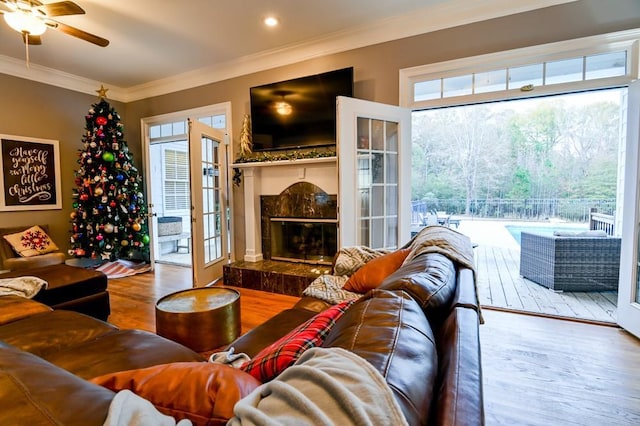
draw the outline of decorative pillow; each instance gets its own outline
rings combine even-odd
[[[405,249],[400,249],[376,258],[370,261],[358,270],[348,279],[343,288],[348,291],[359,293],[365,293],[370,290],[378,287],[386,277],[390,275],[400,267],[411,250],[407,248]]]
[[[177,420],[188,419],[195,425],[224,425],[233,415],[233,408],[236,402],[245,397],[261,384],[252,376],[242,371],[220,363],[194,362],[175,362],[141,369],[124,371],[108,374],[94,378],[92,382],[116,392],[127,389],[149,401],[162,413],[173,417]]]
[[[333,275],[340,276],[349,276],[356,272],[361,267],[371,260],[381,256],[390,252],[389,250],[383,249],[374,249],[364,246],[354,246],[350,247],[343,247],[337,254],[333,266]]]
[[[34,226],[30,228],[18,233],[6,235],[3,236],[5,240],[9,243],[17,254],[23,257],[30,257],[60,250],[41,227],[37,226]]]
[[[313,347],[320,346],[337,320],[356,299],[345,301],[319,313],[258,353],[252,360],[239,367],[263,383],[271,380],[296,361],[306,350]]]
[[[345,276],[325,275],[321,275],[305,288],[303,292],[303,296],[313,297],[321,300],[333,305],[340,303],[347,300],[360,298],[361,294],[348,291],[343,288],[349,277]]]

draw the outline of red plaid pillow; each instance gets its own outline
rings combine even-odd
[[[263,383],[274,378],[298,359],[305,350],[318,346],[322,343],[337,320],[356,299],[343,302],[333,306],[324,311],[319,313],[258,353],[252,360],[239,367]]]

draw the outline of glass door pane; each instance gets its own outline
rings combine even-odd
[[[397,187],[398,183],[398,157],[397,122],[361,117],[357,118],[357,136],[358,146],[356,154],[358,163],[358,169],[356,185],[358,189],[358,205],[357,211],[359,215],[360,231],[357,235],[356,244],[375,248],[388,248],[392,249],[397,247],[398,221],[397,217],[398,207]]]

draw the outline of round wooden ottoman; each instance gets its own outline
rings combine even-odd
[[[232,289],[213,287],[206,287],[179,291],[165,296],[158,300],[156,304],[156,333],[162,336],[182,344],[197,352],[203,352],[218,348],[231,342],[239,336],[241,328],[240,317],[240,293]]]

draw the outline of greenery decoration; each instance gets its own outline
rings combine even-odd
[[[305,159],[321,158],[336,157],[336,151],[334,150],[319,151],[314,149],[308,151],[298,150],[278,152],[266,152],[254,153],[248,156],[242,155],[234,162],[238,163],[266,162],[273,161],[281,161]]]

